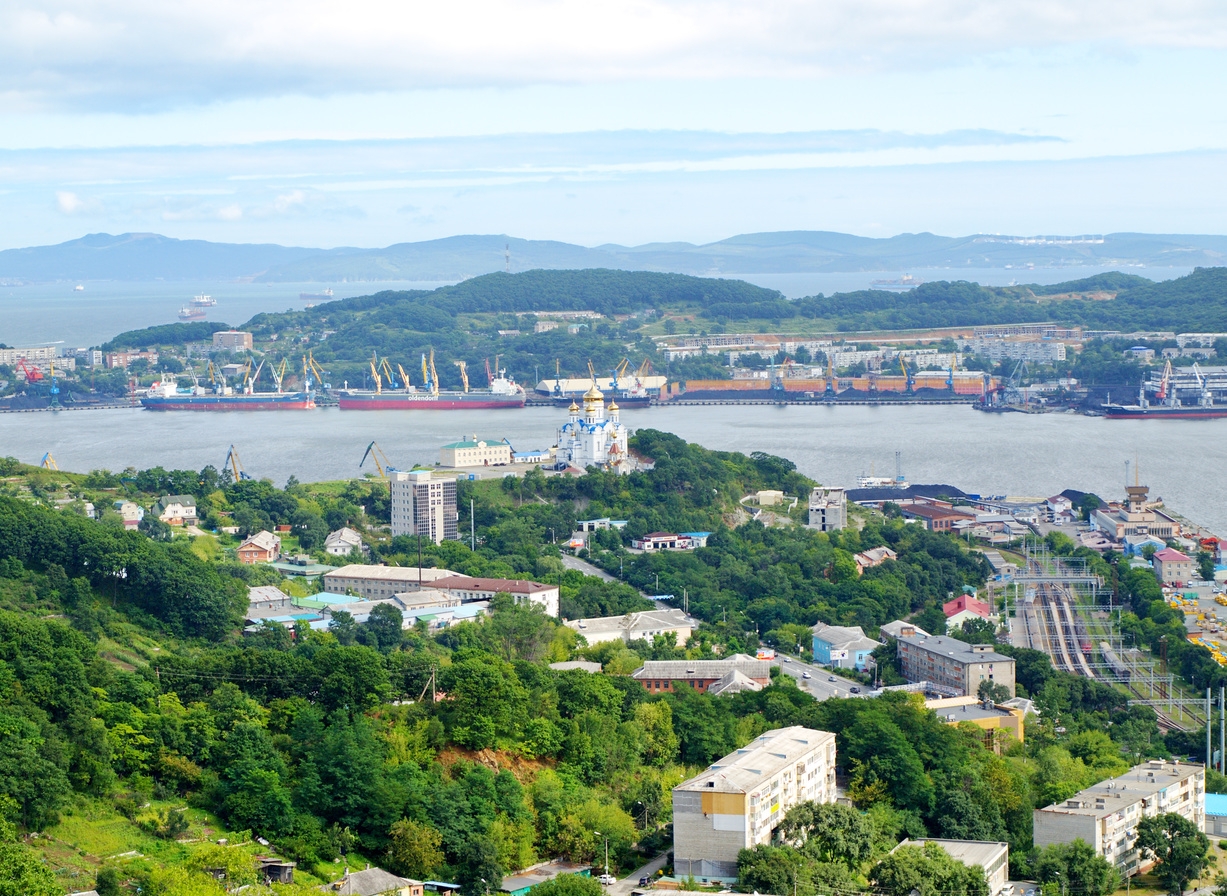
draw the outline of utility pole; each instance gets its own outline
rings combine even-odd
[[[1219,702],[1220,710],[1220,758],[1219,769],[1220,773],[1224,773],[1227,766],[1227,712],[1225,700],[1227,697],[1227,688],[1220,686],[1220,698]]]
[[[471,551],[475,551],[475,527],[474,510],[475,504],[474,499],[471,498],[470,505],[470,516],[471,538]]]
[[[1212,717],[1211,712],[1211,688],[1207,686],[1206,693],[1206,716],[1207,720],[1206,735],[1206,752],[1205,767],[1208,769],[1212,768],[1212,728],[1211,721]]]

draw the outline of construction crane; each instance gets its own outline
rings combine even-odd
[[[369,456],[375,464],[379,474],[380,479],[388,479],[387,472],[391,468],[389,461],[384,453],[373,439],[367,447],[359,466],[360,470]]]
[[[17,360],[16,370],[23,374],[28,384],[32,384],[41,381],[44,375],[39,368],[29,366],[24,358]]]
[[[58,471],[58,466],[55,461],[50,452],[45,453],[40,462],[40,467],[45,469]]]
[[[467,372],[467,364],[463,359],[452,362],[458,367],[463,385],[463,390],[465,393],[469,392],[470,387]]]
[[[233,443],[229,448],[223,467],[229,467],[233,474],[234,482],[249,480],[253,477],[245,472],[237,451]]]

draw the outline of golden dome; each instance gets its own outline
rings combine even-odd
[[[595,383],[589,389],[583,396],[586,401],[593,400],[602,400],[604,395],[600,392]]]
[[[573,400],[569,407],[569,412],[579,412],[579,407]]]
[[[608,405],[608,410],[612,412],[613,411],[618,411],[619,407],[616,403],[616,399]]]

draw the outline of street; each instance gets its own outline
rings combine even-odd
[[[643,866],[615,883],[605,888],[606,892],[612,896],[629,896],[631,890],[639,888],[639,880],[644,877],[655,880],[657,871],[665,867],[667,862],[668,852],[659,855]]]
[[[789,658],[789,662],[784,662],[784,657],[778,653],[773,663],[781,668],[785,673],[796,679],[799,686],[819,701],[834,697],[848,698],[858,696],[850,691],[851,687],[860,687],[862,697],[869,688],[865,686],[794,658]],[[804,672],[810,673],[811,679],[803,679]]]

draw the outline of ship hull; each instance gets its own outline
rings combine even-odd
[[[1214,419],[1227,418],[1227,405],[1205,407],[1201,406],[1179,407],[1158,406],[1152,407],[1109,405],[1104,408],[1103,416],[1109,419]]]
[[[207,395],[167,397],[147,397],[140,400],[145,409],[160,411],[212,411],[216,412],[237,411],[309,410],[315,407],[313,397],[303,393],[286,393],[279,395],[250,395],[228,396]]]
[[[442,393],[435,395],[428,392],[414,393],[365,393],[341,392],[337,398],[340,410],[458,410],[523,408],[525,403],[525,395],[501,396],[491,396],[478,393]]]

